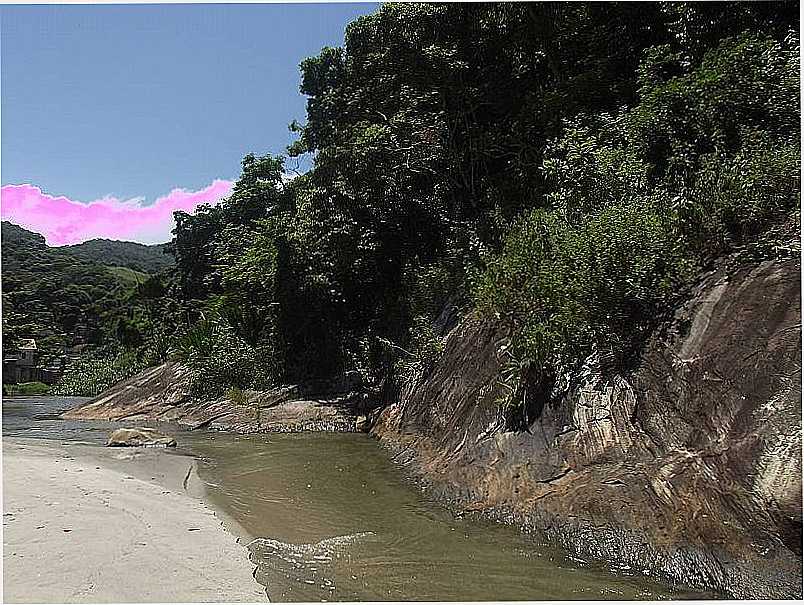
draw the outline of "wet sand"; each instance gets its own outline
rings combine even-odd
[[[204,493],[193,459],[157,449],[106,448],[33,439],[3,438],[3,602],[51,603],[138,602],[249,602],[268,601],[264,589],[253,578],[254,569],[244,545],[222,525],[221,518],[198,498]]]

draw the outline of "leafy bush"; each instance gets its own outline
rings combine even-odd
[[[28,383],[8,384],[3,384],[3,396],[26,395],[36,395],[47,394],[50,390],[50,386],[41,382],[26,382]]]
[[[621,353],[627,350],[631,341],[637,341],[657,312],[676,291],[678,284],[690,275],[693,267],[685,257],[682,244],[672,227],[667,213],[649,203],[638,206],[625,202],[588,215],[580,225],[573,225],[558,211],[534,210],[514,228],[501,254],[491,260],[476,284],[475,297],[480,310],[500,313],[510,322],[517,334],[516,347],[521,358],[541,366],[562,359],[576,359],[586,354],[596,345],[615,342]]]
[[[799,112],[797,75],[798,48],[792,36],[780,43],[760,35],[745,35],[726,41],[704,55],[698,66],[683,65],[678,55],[667,56],[662,48],[650,54],[642,68],[641,103],[618,113],[578,118],[568,123],[563,136],[547,144],[542,169],[552,190],[547,196],[550,208],[532,210],[514,225],[500,254],[489,257],[485,270],[475,276],[474,298],[481,311],[498,315],[510,327],[511,337],[501,380],[508,395],[503,403],[513,408],[524,406],[519,384],[535,366],[548,378],[596,352],[618,362],[637,351],[660,315],[711,258],[770,235],[775,225],[787,222],[800,208]],[[770,245],[752,250],[780,249]]]
[[[149,366],[154,365],[158,365],[168,360],[170,353],[172,339],[172,335],[163,324],[156,324],[151,327],[151,332],[147,337],[141,352],[141,356],[144,363]]]
[[[211,355],[215,345],[215,331],[216,325],[213,319],[202,318],[185,330],[179,333],[175,338],[173,344],[173,352],[175,357],[180,360],[189,362],[193,358],[205,358]]]
[[[148,365],[138,358],[137,352],[133,350],[101,350],[89,354],[78,359],[69,365],[60,379],[52,390],[53,394],[75,396],[95,396],[117,383],[130,377],[145,369]]]
[[[193,371],[192,392],[198,396],[218,396],[228,388],[244,389],[267,384],[269,380],[265,373],[271,366],[270,360],[260,358],[259,351],[236,334],[234,328],[219,317],[201,319],[177,337],[173,354],[175,358],[185,363]]]

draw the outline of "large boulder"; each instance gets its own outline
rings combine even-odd
[[[175,447],[177,444],[174,438],[159,432],[154,429],[144,428],[123,428],[115,430],[111,435],[106,445],[110,447]]]

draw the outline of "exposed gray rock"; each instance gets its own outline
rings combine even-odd
[[[356,408],[360,402],[357,394],[337,391],[340,385],[321,381],[311,386],[285,385],[262,391],[245,391],[237,402],[224,395],[214,400],[198,400],[191,396],[191,374],[187,368],[175,362],[169,362],[149,369],[112,387],[95,398],[65,413],[63,418],[86,420],[132,420],[173,422],[190,429],[209,428],[240,433],[321,431],[340,432],[355,432]],[[321,394],[321,398],[310,396],[311,389]]]
[[[496,403],[501,394],[499,348],[506,335],[500,324],[467,318],[447,337],[444,355],[431,372],[406,385],[398,401],[385,409],[371,431],[428,485],[433,496],[535,529],[575,550],[649,570],[660,577],[692,587],[712,589],[741,598],[800,598],[802,594],[801,526],[801,325],[799,260],[765,262],[730,270],[724,267],[705,277],[689,297],[650,339],[636,368],[627,373],[604,372],[599,356],[592,356],[584,367],[565,376],[556,398],[541,397],[531,411],[527,431],[506,432]]]

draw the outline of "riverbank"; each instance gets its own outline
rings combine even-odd
[[[111,449],[36,439],[3,438],[4,551],[3,556],[3,602],[249,602],[268,601],[264,589],[253,579],[253,569],[246,548],[222,526],[221,519],[198,498],[204,490],[195,473],[195,459],[156,449]]]
[[[189,396],[186,368],[174,363],[152,368],[62,415],[66,420],[171,421],[185,426],[248,433],[335,429],[329,417],[342,418],[341,426],[356,430],[358,414],[368,416],[371,434],[392,451],[408,475],[420,480],[428,496],[462,512],[479,513],[526,528],[578,555],[647,574],[666,584],[738,598],[801,598],[801,355],[800,262],[794,259],[747,263],[735,256],[722,259],[697,283],[649,339],[633,367],[619,367],[605,356],[593,355],[563,376],[546,394],[538,381],[525,382],[529,395],[520,430],[510,430],[501,412],[504,327],[491,318],[467,316],[445,337],[444,350],[434,366],[405,382],[391,398],[373,401],[325,392],[320,398],[299,385],[256,394],[249,405],[226,400],[198,401]]]
[[[64,413],[62,417],[66,420],[141,421],[169,422],[193,430],[201,428],[244,434],[263,433],[288,433],[314,431],[337,432],[358,432],[357,418],[366,412],[347,380],[313,381],[305,385],[280,386],[264,391],[244,391],[241,397],[234,400],[225,395],[211,400],[197,399],[192,393],[192,377],[189,368],[172,361],[148,369],[115,385],[95,398]]]
[[[802,599],[801,527],[801,262],[794,260],[734,264],[726,258],[702,279],[652,336],[631,369],[618,371],[598,355],[563,377],[550,396],[540,394],[538,381],[528,385],[533,396],[526,411],[527,430],[506,430],[497,403],[504,394],[499,378],[504,369],[499,346],[506,341],[505,327],[487,318],[466,317],[446,338],[442,356],[432,370],[406,384],[396,401],[385,407],[371,431],[431,496],[460,510],[473,511],[526,528],[579,554],[646,571],[660,581],[741,599]]]
[[[645,579],[641,573],[617,569],[575,556],[506,527],[468,515],[458,518],[414,489],[377,443],[362,433],[304,432],[241,435],[203,429],[184,431],[174,424],[160,424],[159,429],[175,437],[179,447],[166,450],[100,447],[119,424],[102,421],[70,421],[53,418],[68,406],[86,402],[55,398],[4,401],[3,427],[4,437],[68,442],[70,456],[82,444],[94,444],[93,454],[104,456],[101,466],[182,492],[195,496],[199,493],[233,535],[249,546],[249,557],[257,567],[255,577],[273,600],[310,602],[327,601],[389,601],[560,600],[584,598],[631,599],[703,598],[700,593],[682,593]],[[163,473],[164,465],[179,459],[179,472]]]

